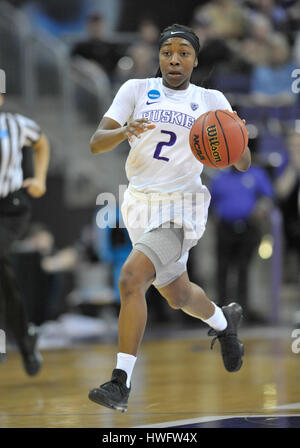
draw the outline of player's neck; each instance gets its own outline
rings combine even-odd
[[[166,84],[162,78],[162,87],[171,93],[171,92],[175,94],[176,93],[181,93],[183,94],[188,91],[191,85],[190,83],[187,84],[184,89],[178,89],[171,86],[167,83]]]
[[[190,81],[188,81],[181,85],[176,87],[171,85],[166,81],[162,78],[162,84],[164,87],[178,92],[179,91],[184,91],[188,90],[188,89],[190,85]]]

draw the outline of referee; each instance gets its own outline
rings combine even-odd
[[[26,189],[30,196],[37,198],[42,196],[46,191],[46,178],[49,162],[49,143],[37,123],[19,114],[0,112],[0,329],[11,331],[21,354],[26,373],[32,376],[38,373],[42,365],[42,358],[37,349],[37,328],[28,322],[22,297],[17,287],[15,277],[10,259],[10,250],[13,243],[22,236],[26,229],[30,219],[30,200],[22,189]],[[32,178],[23,179],[22,160],[22,149],[25,145],[34,148],[34,174]],[[3,106],[4,97],[0,93],[0,106]],[[5,361],[5,356],[0,354],[0,361]]]

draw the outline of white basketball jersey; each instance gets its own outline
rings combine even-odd
[[[137,190],[147,193],[152,192],[192,192],[199,191],[202,185],[200,176],[204,166],[192,154],[189,143],[189,133],[194,122],[200,115],[211,110],[222,109],[232,110],[229,103],[222,93],[216,90],[206,89],[192,84],[185,90],[176,90],[165,87],[162,83],[162,78],[149,78],[141,80],[137,79],[129,80],[122,85],[105,116],[114,119],[122,126],[127,122],[139,118],[144,118],[155,124],[156,128],[143,133],[139,139],[134,137],[130,144],[131,148],[126,163],[126,174],[131,186]]]

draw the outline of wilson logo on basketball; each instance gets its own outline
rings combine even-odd
[[[216,125],[212,125],[208,127],[207,126],[206,130],[208,138],[209,145],[211,150],[213,154],[214,159],[216,162],[220,162],[222,161],[218,148],[220,144],[220,143],[218,139],[218,135],[216,127]]]
[[[201,160],[205,160],[205,158],[202,153],[199,141],[199,135],[195,134],[193,136],[193,142],[194,148],[198,155],[198,156]]]

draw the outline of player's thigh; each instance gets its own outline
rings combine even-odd
[[[121,289],[125,290],[129,288],[131,289],[135,287],[141,287],[146,290],[151,285],[155,278],[155,269],[153,264],[151,261],[144,253],[134,249],[132,249],[121,270],[119,281],[120,290]]]

